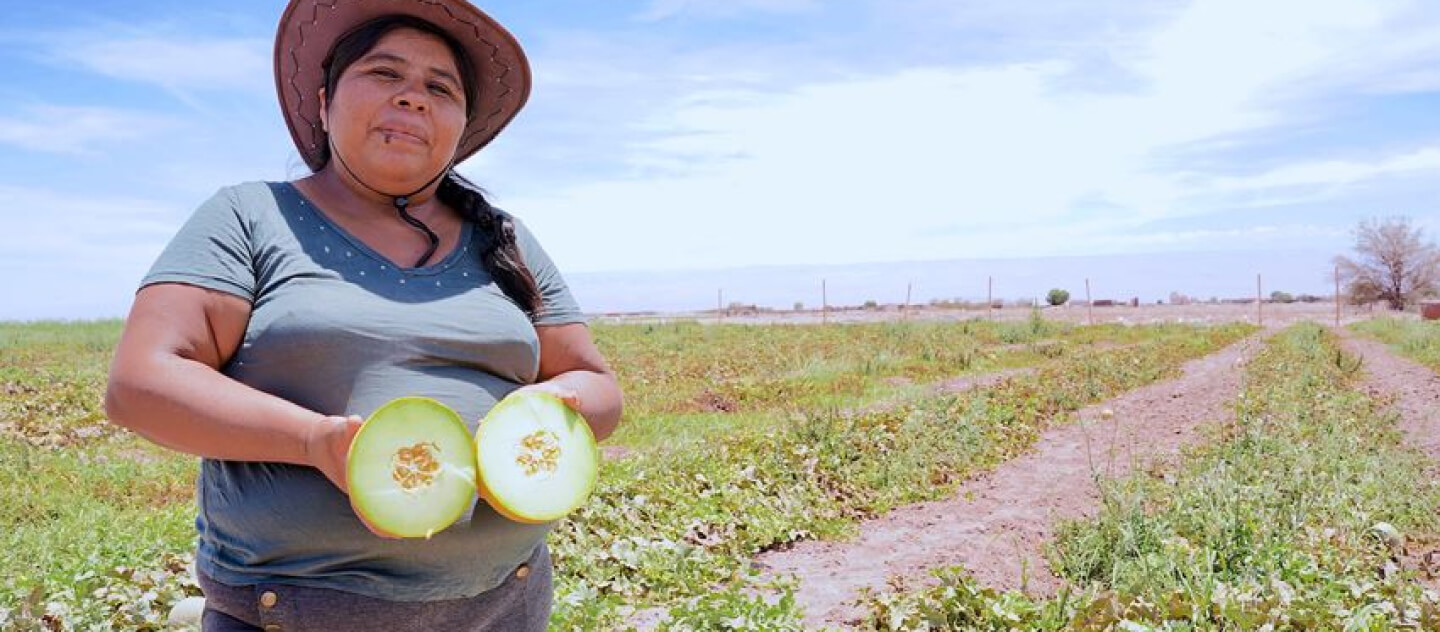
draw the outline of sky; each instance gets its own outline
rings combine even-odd
[[[1217,252],[1235,264],[1239,293],[1254,286],[1248,270],[1299,269],[1291,291],[1323,291],[1327,257],[1348,250],[1356,222],[1373,217],[1409,216],[1433,241],[1440,226],[1440,6],[1428,0],[1058,0],[1012,3],[959,0],[497,0],[480,5],[509,28],[527,49],[535,79],[529,105],[502,135],[459,169],[530,226],[589,310],[704,307],[716,301],[716,276],[735,269],[753,286],[810,269],[810,286],[828,271],[952,260],[1000,261],[1045,258],[1074,294],[1084,261],[1129,261],[1112,285],[1140,286],[1146,258],[1197,261],[1190,269],[1166,269],[1176,291],[1207,282]],[[0,52],[0,320],[123,317],[140,278],[191,211],[219,188],[242,181],[295,179],[307,175],[282,122],[274,93],[271,50],[282,0],[128,0],[49,3],[3,0]],[[979,269],[963,286],[929,288],[914,298],[984,296]]]

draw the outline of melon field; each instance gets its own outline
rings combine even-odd
[[[548,541],[557,567],[553,630],[1440,630],[1440,323],[1378,318],[1335,329],[1307,321],[1264,329],[1248,324],[1084,325],[1047,321],[1037,313],[1028,320],[819,324],[594,324],[593,335],[620,377],[627,401],[621,428],[603,444],[598,484],[586,503],[556,525]],[[193,576],[195,458],[158,448],[105,420],[102,402],[107,369],[122,324],[113,322],[0,324],[0,630],[162,630],[173,603],[200,593]]]

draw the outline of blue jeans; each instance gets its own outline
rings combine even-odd
[[[471,598],[426,602],[391,601],[333,590],[268,583],[251,586],[232,586],[221,584],[202,574],[198,578],[207,597],[201,626],[204,632],[309,632],[313,631],[396,632],[403,630],[497,632],[541,632],[546,630],[553,598],[552,567],[547,547],[543,544],[497,588]]]

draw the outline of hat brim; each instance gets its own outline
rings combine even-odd
[[[291,0],[280,20],[275,42],[275,80],[282,113],[299,153],[309,167],[317,171],[324,166],[326,136],[319,119],[319,90],[324,87],[323,62],[338,38],[367,21],[386,15],[407,15],[423,19],[451,35],[465,50],[475,68],[476,103],[458,144],[454,163],[459,163],[486,145],[516,116],[528,98],[531,83],[528,62],[517,40],[493,19],[464,0]]]

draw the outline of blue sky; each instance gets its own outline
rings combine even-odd
[[[481,5],[515,32],[529,52],[536,81],[529,106],[498,140],[460,168],[533,228],[559,265],[581,285],[587,274],[898,261],[1233,251],[1263,261],[1294,251],[1341,252],[1357,220],[1407,214],[1435,238],[1440,225],[1440,6],[1420,0],[1228,0],[972,2],[965,0],[505,0]],[[150,0],[11,4],[0,30],[0,216],[0,320],[122,316],[138,279],[189,212],[222,185],[305,175],[275,105],[270,53],[282,1]]]

